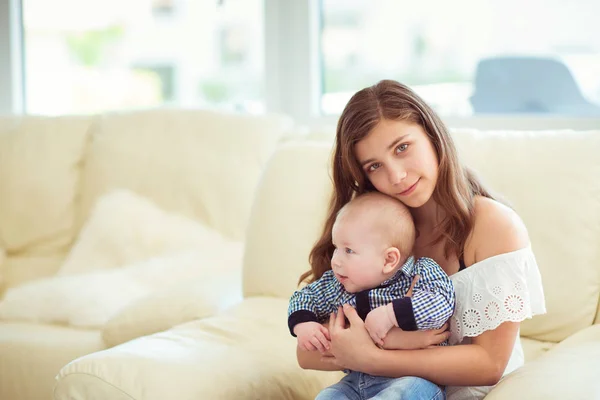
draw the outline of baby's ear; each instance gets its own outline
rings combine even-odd
[[[385,250],[385,260],[382,273],[386,274],[391,273],[397,267],[400,260],[401,255],[399,250],[395,247],[390,247]]]

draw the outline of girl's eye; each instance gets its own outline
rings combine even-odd
[[[353,254],[354,252],[352,249],[348,248],[345,249],[347,254]]]
[[[404,143],[405,144],[400,144],[400,145],[396,147],[396,154],[403,152],[408,148],[408,144]]]
[[[375,163],[373,164],[372,164],[367,168],[368,172],[373,172],[380,167],[380,163]]]

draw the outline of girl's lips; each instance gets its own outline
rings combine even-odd
[[[404,191],[397,194],[401,196],[405,196],[411,194],[415,189],[420,180],[419,178],[414,184]]]

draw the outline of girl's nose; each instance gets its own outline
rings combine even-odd
[[[394,169],[390,169],[389,172],[389,177],[388,177],[391,184],[396,185],[400,183],[406,178],[407,174],[405,170],[400,168],[396,168]]]

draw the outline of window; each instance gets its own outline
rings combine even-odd
[[[476,0],[401,2],[394,0],[321,0],[322,26],[321,35],[323,87],[320,106],[323,114],[338,114],[355,91],[383,79],[395,79],[410,86],[441,114],[447,116],[468,116],[476,114],[500,114],[600,116],[600,25],[597,20],[600,10],[600,2],[593,0],[532,0],[524,2],[516,0]]]
[[[257,113],[264,112],[264,69],[263,0],[231,0],[225,1],[185,0],[147,0],[121,1],[61,0],[53,1],[23,0],[26,112],[50,115],[103,112],[112,110],[166,106],[212,108]]]

